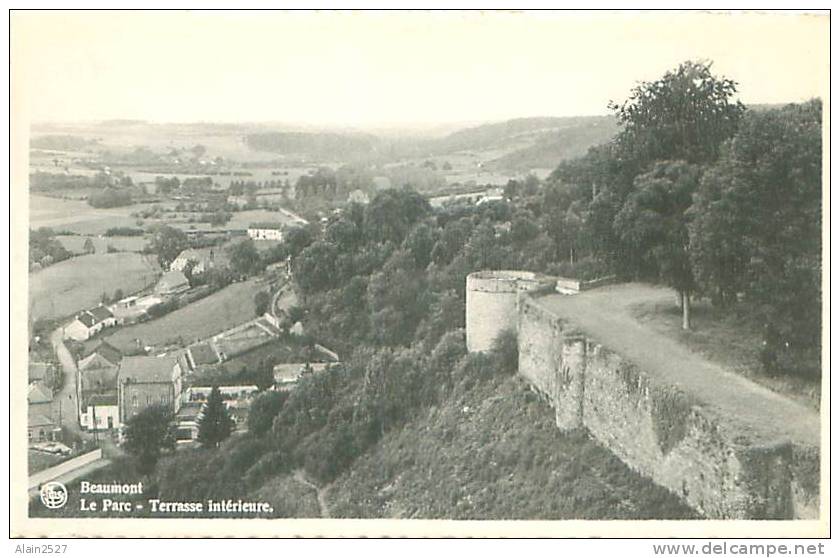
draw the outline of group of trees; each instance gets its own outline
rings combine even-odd
[[[592,149],[583,159],[561,164],[548,181],[564,187],[567,196],[553,218],[566,241],[608,264],[613,271],[625,277],[662,281],[673,287],[680,295],[685,329],[690,327],[691,296],[708,296],[719,308],[746,307],[764,333],[763,355],[768,369],[777,367],[780,355],[819,349],[821,265],[821,135],[822,109],[820,100],[774,109],[747,109],[735,98],[736,84],[731,80],[714,76],[708,63],[686,62],[656,81],[638,85],[624,104],[612,104],[622,128],[613,143]],[[571,214],[580,223],[573,235],[567,230]]]
[[[43,227],[36,230],[30,230],[29,237],[29,267],[31,268],[36,264],[43,267],[69,258],[73,255],[55,238],[55,232],[49,228]]]
[[[133,201],[130,190],[124,189],[112,188],[108,187],[101,191],[90,194],[87,200],[89,205],[95,208],[110,208],[131,205]]]

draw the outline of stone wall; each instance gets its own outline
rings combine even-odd
[[[523,295],[518,306],[519,372],[554,406],[558,427],[565,430],[582,427],[630,467],[677,495],[706,517],[724,519],[781,519],[818,517],[819,452],[814,448],[799,448],[784,439],[774,443],[752,441],[747,431],[732,426],[732,416],[723,421],[711,407],[701,405],[675,387],[658,383],[619,355],[588,339],[570,325],[540,306],[537,299]]]

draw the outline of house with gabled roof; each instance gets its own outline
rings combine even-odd
[[[184,272],[192,262],[191,274],[195,275],[199,275],[218,265],[224,265],[227,261],[223,253],[212,246],[208,248],[189,248],[182,251],[171,263],[169,269],[177,271]]]
[[[79,370],[85,370],[99,368],[114,367],[118,366],[122,357],[122,353],[112,345],[103,340],[87,355],[79,361],[78,366]]]
[[[117,321],[112,312],[104,306],[99,306],[92,309],[84,311],[76,315],[75,319],[64,328],[64,338],[80,341],[86,340],[100,332],[103,328],[116,326]]]

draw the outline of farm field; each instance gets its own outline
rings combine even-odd
[[[100,254],[107,253],[109,245],[119,252],[141,252],[148,243],[148,240],[142,236],[107,237],[93,236],[59,235],[55,238],[69,251],[76,254],[80,254],[84,253],[84,245],[87,239],[91,239],[95,248],[95,253]]]
[[[37,229],[43,227],[48,227],[58,231],[68,231],[78,234],[90,234],[94,235],[103,234],[108,228],[117,227],[137,227],[136,219],[130,215],[149,206],[148,204],[137,204],[119,208],[97,209],[80,200],[67,200],[45,196],[31,195],[29,199],[29,223],[30,229]]]
[[[135,253],[123,253],[99,254],[80,256],[63,261],[39,271],[29,274],[30,315],[33,319],[44,318],[58,318],[72,315],[81,310],[95,306],[100,302],[102,294],[106,293],[110,296],[119,288],[127,295],[141,290],[155,282],[159,274],[159,266],[154,258]]]
[[[127,350],[136,346],[135,339],[139,339],[142,345],[160,345],[182,341],[185,345],[211,336],[253,319],[254,311],[253,296],[260,288],[257,280],[251,280],[233,284],[215,293],[157,319],[123,328],[108,337],[107,341],[119,349]]]

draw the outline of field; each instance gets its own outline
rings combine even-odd
[[[96,235],[103,234],[108,228],[117,227],[137,227],[136,219],[130,214],[149,206],[145,204],[138,204],[124,207],[107,209],[97,209],[90,206],[85,201],[60,199],[44,196],[30,195],[29,225],[31,229],[37,229],[43,227],[48,227],[58,231],[68,231],[78,234],[87,234]]]
[[[253,319],[254,311],[253,296],[260,288],[256,280],[235,283],[213,294],[155,320],[123,328],[107,338],[108,342],[121,349],[136,347],[135,339],[139,339],[143,345],[157,345],[182,342],[186,345],[211,336]]]
[[[82,256],[63,261],[29,275],[30,312],[33,319],[42,318],[57,318],[71,315],[81,310],[98,305],[104,292],[110,296],[120,288],[126,295],[141,290],[155,282],[159,273],[159,266],[153,257],[127,252],[123,253],[99,254]]]

